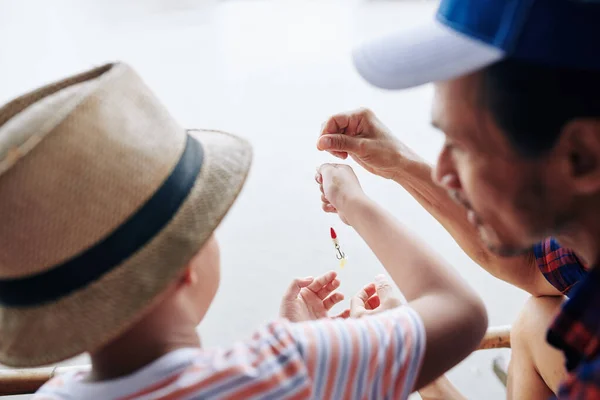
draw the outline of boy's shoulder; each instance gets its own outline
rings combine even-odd
[[[128,400],[145,399],[178,398],[182,396],[189,398],[244,398],[251,396],[276,394],[280,397],[287,397],[285,392],[279,393],[284,388],[298,392],[310,387],[307,374],[289,323],[282,321],[274,321],[257,329],[247,340],[236,342],[229,346],[201,349],[189,348],[176,350],[162,357],[131,375],[110,381],[91,383],[85,381],[87,373],[74,371],[59,375],[48,382],[34,395],[33,400],[116,399]]]

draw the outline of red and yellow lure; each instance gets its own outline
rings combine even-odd
[[[331,239],[332,239],[336,252],[336,257],[340,262],[340,268],[344,268],[346,264],[347,260],[346,254],[342,251],[341,250],[337,237],[335,230],[331,227],[330,230]]]

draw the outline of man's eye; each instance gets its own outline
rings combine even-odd
[[[460,151],[460,146],[458,146],[455,142],[447,141],[446,141],[444,146],[448,152],[454,153],[458,151]]]
[[[453,150],[455,146],[454,145],[453,143],[447,140],[444,142],[444,146],[445,150]]]

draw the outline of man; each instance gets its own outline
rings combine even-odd
[[[510,398],[544,398],[554,393],[560,398],[595,398],[600,396],[600,358],[598,352],[600,329],[600,271],[592,267],[598,263],[600,242],[600,52],[595,38],[600,37],[600,2],[569,0],[491,0],[487,1],[443,0],[435,21],[416,31],[388,37],[357,49],[353,57],[359,73],[372,84],[387,89],[400,89],[436,81],[433,122],[445,135],[446,141],[434,170],[394,139],[370,111],[338,115],[327,122],[317,146],[344,159],[348,154],[370,171],[400,183],[442,223],[472,258],[494,275],[528,291],[535,296],[557,296],[562,293],[571,298],[553,321],[562,297],[540,297],[529,301],[513,329],[513,348],[508,389]],[[551,346],[543,343],[541,334],[551,324],[546,336]],[[446,191],[461,207],[447,201]]]

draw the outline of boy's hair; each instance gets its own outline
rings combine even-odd
[[[524,156],[536,157],[543,154],[555,145],[564,126],[575,118],[600,118],[600,71],[578,70],[543,66],[512,59],[507,59],[496,63],[482,70],[480,92],[483,105],[490,111],[495,121],[517,150]]]

